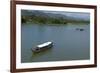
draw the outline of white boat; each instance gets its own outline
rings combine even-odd
[[[48,42],[38,45],[34,48],[32,48],[32,51],[35,52],[40,52],[48,49],[53,47],[53,42]]]

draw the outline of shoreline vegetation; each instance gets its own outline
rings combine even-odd
[[[21,23],[24,24],[31,23],[45,25],[49,24],[50,25],[67,25],[69,23],[90,23],[90,21],[89,20],[76,18],[70,17],[60,14],[49,13],[45,13],[42,11],[32,11],[22,10],[21,15]]]
[[[67,25],[69,23],[91,23],[89,21],[85,21],[79,20],[80,21],[70,20],[66,20],[62,18],[58,19],[51,18],[37,17],[30,17],[22,16],[21,19],[21,23],[24,24],[31,23],[44,25],[43,24],[45,25],[46,24],[54,25],[52,24],[59,25]]]

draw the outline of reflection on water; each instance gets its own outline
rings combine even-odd
[[[52,48],[39,52],[32,52],[32,59],[34,59],[36,57],[46,54],[46,53],[50,53],[52,50]]]
[[[89,24],[81,25],[83,24],[77,25],[78,24],[74,25],[72,24],[60,26],[51,26],[41,25],[29,24],[25,24],[27,25],[22,25],[21,30],[21,62],[38,62],[51,61],[55,61],[72,60],[82,60],[89,59],[90,57],[90,29]],[[54,46],[50,49],[48,49],[39,53],[33,53],[31,49],[33,47],[35,47],[40,44],[46,42],[47,42],[50,41],[54,43]],[[77,30],[75,29],[80,28],[84,29],[83,31]]]

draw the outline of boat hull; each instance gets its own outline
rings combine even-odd
[[[41,47],[32,48],[32,50],[34,53],[38,53],[52,48],[53,47],[53,43],[52,43],[48,45],[40,48]]]

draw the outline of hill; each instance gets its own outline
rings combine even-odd
[[[89,23],[90,18],[88,17],[87,16],[85,13],[78,13],[64,12],[50,11],[46,11],[32,10],[22,10],[21,13],[21,22],[24,23],[31,22],[29,23],[43,24],[65,24],[73,22],[76,23],[76,22],[79,23],[80,22],[85,23]]]

